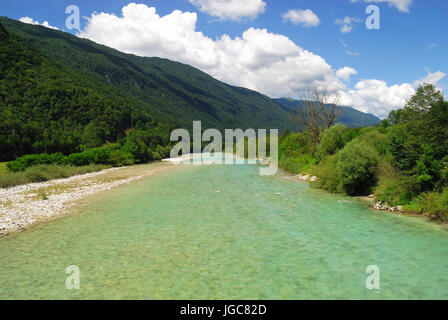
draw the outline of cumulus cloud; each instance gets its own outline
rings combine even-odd
[[[429,71],[428,70],[428,75],[421,79],[414,81],[413,85],[415,86],[413,87],[417,87],[424,84],[431,84],[436,86],[440,80],[441,81],[446,75],[446,73],[439,71],[432,73]]]
[[[341,27],[340,31],[343,33],[348,33],[352,31],[354,24],[362,22],[362,20],[361,19],[347,16],[342,19],[336,19],[335,22],[336,25],[340,25]]]
[[[225,35],[217,39],[212,39],[196,30],[197,14],[193,13],[176,11],[162,17],[157,14],[155,9],[142,4],[129,4],[123,8],[121,17],[106,13],[93,13],[89,19],[86,28],[78,35],[125,52],[145,56],[158,56],[190,64],[224,82],[253,89],[273,97],[300,96],[306,89],[318,87],[333,90],[342,90],[346,87],[332,68],[323,58],[300,47],[284,35],[271,33],[264,29],[249,28],[239,37],[232,37]]]
[[[340,78],[347,82],[350,80],[350,76],[352,75],[356,75],[357,73],[358,72],[354,69],[346,66],[336,71],[336,75]]]
[[[405,105],[406,101],[415,93],[415,91],[412,85],[408,83],[397,85],[388,86],[386,82],[374,79],[369,79],[360,81],[356,84],[354,89],[341,92],[341,104],[344,105],[351,106],[361,111],[371,113],[381,118],[386,117],[391,110],[401,108]]]
[[[243,18],[248,18],[252,19],[257,17],[260,14],[264,12],[266,5],[265,1],[259,0],[189,0],[189,2],[198,8],[203,12],[215,17],[217,17],[222,20],[240,20]]]
[[[56,30],[60,30],[58,28],[50,25],[48,21],[44,21],[43,23],[39,23],[39,21],[37,21],[29,17],[23,17],[19,19],[19,21],[30,24],[39,25],[52,29]]]
[[[359,81],[352,90],[346,88],[351,76],[357,74],[356,70],[348,66],[335,70],[322,57],[300,47],[284,35],[272,33],[265,29],[248,28],[241,36],[234,37],[224,34],[219,38],[211,39],[196,29],[197,13],[176,11],[164,16],[159,16],[155,9],[142,4],[130,4],[122,8],[122,16],[105,13],[93,13],[89,19],[84,30],[77,35],[114,48],[121,51],[142,56],[157,56],[189,64],[229,84],[250,88],[272,97],[290,97],[299,98],[310,89],[319,88],[340,93],[343,105],[352,106],[359,110],[372,113],[383,118],[393,109],[401,108],[416,90],[412,83],[397,84],[390,86],[384,81],[373,79]],[[434,81],[443,79],[440,71],[419,80]]]
[[[283,20],[285,21],[289,21],[295,25],[301,25],[304,27],[314,27],[318,26],[321,22],[317,15],[315,15],[313,11],[309,9],[303,10],[292,10],[292,9],[282,15]]]
[[[428,83],[437,86],[438,82],[444,78],[446,74],[440,71],[434,73],[428,72],[428,75],[423,78],[412,83],[406,83],[389,86],[385,81],[370,79],[359,81],[352,90],[348,90],[341,92],[341,104],[355,107],[357,109],[362,111],[371,113],[381,118],[386,117],[392,109],[393,110],[403,108],[406,103],[416,91],[415,89],[421,84]]]
[[[383,3],[387,3],[391,6],[395,6],[399,11],[404,12],[410,12],[410,9],[409,9],[412,4],[413,0],[363,0],[364,2]],[[349,0],[354,3],[361,1],[359,0]]]

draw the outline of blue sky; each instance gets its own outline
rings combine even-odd
[[[170,37],[182,37],[182,33],[174,31],[175,35],[168,34],[165,27],[161,32],[163,37],[157,35],[141,40],[137,37],[134,41],[148,41],[146,45],[124,43],[109,39],[98,30],[102,23],[99,18],[96,27],[80,35],[127,52],[150,56],[157,55],[191,64],[230,84],[246,86],[272,96],[285,95],[299,98],[307,84],[312,85],[314,75],[317,82],[338,86],[345,93],[343,101],[363,111],[371,112],[383,117],[389,111],[398,107],[411,93],[410,85],[415,87],[415,81],[427,77],[447,93],[448,77],[442,77],[448,70],[448,0],[381,0],[368,2],[364,0],[297,0],[293,1],[279,0],[229,0],[227,8],[224,0],[219,0],[223,6],[215,5],[211,11],[210,0],[155,0],[150,1],[134,1],[155,8],[159,17],[170,16],[175,9],[184,12],[195,12],[197,16],[194,27],[195,34],[202,32],[201,44],[216,40],[216,48],[209,49],[221,57],[206,65],[176,48],[168,48],[156,52],[150,45],[161,46],[156,43]],[[81,16],[90,16],[97,11],[122,18],[122,8],[128,5],[131,1],[117,0],[76,1],[54,0],[27,1],[21,0],[2,0],[0,4],[0,14],[16,19],[29,17],[41,23],[45,21],[61,30],[65,30],[65,7],[74,4],[80,8]],[[218,42],[225,33],[232,41],[242,36],[250,28],[257,30],[266,30],[267,34],[255,33],[251,36],[267,46],[281,46],[271,35],[285,36],[298,47],[313,54],[304,60],[299,58],[300,52],[293,53],[286,43],[278,51],[285,50],[295,62],[289,65],[279,65],[281,57],[271,57],[261,48],[254,48],[249,43],[242,47],[236,40],[224,45]],[[261,66],[255,66],[256,62],[246,60],[239,65],[242,56],[223,57],[227,55],[237,55],[232,48],[239,48],[254,59],[258,57],[273,67],[288,69],[304,67],[309,76],[293,82],[298,73],[292,73],[288,79],[280,79],[281,75],[269,70],[259,71]],[[290,10],[311,10],[321,23],[307,27],[302,23],[295,24],[281,17]],[[369,30],[365,27],[366,7],[371,4],[378,6],[381,20],[380,30]],[[346,66],[357,71],[350,74],[350,78],[341,80],[340,85],[326,69],[328,65],[334,73]],[[218,59],[230,60],[245,72],[233,75],[225,73],[229,67]],[[354,20],[351,32],[341,33],[342,24],[336,24],[335,20],[346,18]],[[245,13],[243,9],[227,10],[232,3],[248,9],[253,4],[255,12]],[[316,72],[307,69],[317,57],[324,59],[325,63],[316,63]],[[191,38],[179,39],[186,42],[187,50],[196,37],[190,32]],[[390,96],[389,100],[371,98],[372,94]],[[85,19],[81,19],[81,30],[88,28],[89,22]],[[129,17],[122,28],[133,25]],[[107,37],[112,38],[120,32],[111,32]],[[386,87],[372,80],[385,82]],[[225,16],[219,16],[219,12],[227,12]],[[262,76],[272,78],[259,80]],[[78,35],[79,31],[69,31]],[[278,85],[268,83],[277,81]],[[291,88],[283,90],[289,84]]]

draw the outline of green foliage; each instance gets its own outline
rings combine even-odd
[[[60,165],[66,163],[65,156],[61,153],[55,153],[50,155],[43,153],[45,154],[40,154],[26,155],[6,164],[9,171],[12,172],[18,172],[23,171],[30,167],[43,164],[47,164]]]
[[[5,162],[1,163],[0,164],[0,175],[6,174],[8,172],[7,163]]]
[[[75,153],[65,157],[62,153],[49,154],[41,154],[27,155],[20,157],[6,164],[10,172],[21,172],[33,167],[40,165],[59,165],[82,166],[87,166],[93,164],[103,164],[117,166],[132,165],[134,162],[133,154],[127,151],[124,147],[121,149],[119,144],[112,144],[101,147],[89,149],[80,153]]]
[[[439,92],[427,84],[420,88],[404,109],[391,112],[388,118],[376,127],[348,129],[338,124],[323,133],[320,143],[315,150],[309,147],[307,133],[287,133],[280,138],[280,167],[294,173],[304,173],[304,163],[318,155],[319,162],[312,165],[309,172],[318,177],[317,186],[331,192],[346,193],[350,195],[366,195],[374,191],[376,199],[386,203],[391,206],[403,206],[405,210],[420,213],[428,213],[443,219],[448,219],[448,102],[444,101]]]
[[[368,127],[362,129],[359,136],[360,141],[364,142],[364,143],[377,151],[380,155],[384,156],[388,156],[388,147],[387,134],[383,133],[376,127]]]
[[[339,153],[335,153],[337,154],[327,157],[322,161],[313,169],[312,173],[318,177],[317,186],[321,188],[330,192],[336,193],[340,193],[344,192],[341,183],[341,177],[340,172],[338,168],[339,157]]]
[[[336,125],[325,130],[322,135],[318,149],[319,157],[323,158],[326,156],[332,155],[343,148],[347,142],[346,137],[347,127],[340,124],[336,124]]]
[[[280,137],[279,142],[279,155],[280,159],[285,158],[298,157],[305,154],[312,154],[313,150],[312,141],[307,131],[303,133],[289,133],[284,135]]]
[[[432,192],[428,192],[421,195],[420,202],[420,208],[422,212],[428,213],[437,217],[444,220],[448,220],[448,188],[445,188],[442,193]]]
[[[443,93],[439,90],[432,84],[423,84],[418,87],[416,94],[412,96],[405,106],[404,111],[408,113],[404,118],[414,117],[416,115],[428,112],[431,108],[444,101],[444,97]]]
[[[82,138],[82,145],[79,147],[83,150],[84,150],[101,146],[103,141],[102,137],[104,136],[100,126],[94,121],[91,121],[90,123],[85,126],[84,131]]]
[[[390,179],[383,181],[381,181],[375,191],[375,195],[378,200],[386,203],[391,206],[406,205],[410,204],[413,198],[412,193],[409,189],[409,181],[404,178],[402,179]]]
[[[375,150],[359,140],[354,140],[348,144],[340,153],[337,168],[340,174],[342,187],[345,192],[350,195],[361,195],[369,193],[376,182],[376,178],[375,173],[378,160],[377,155]]]
[[[307,173],[312,166],[317,163],[316,159],[309,155],[304,154],[300,157],[292,157],[280,158],[279,162],[279,166],[289,172],[296,174],[303,173]]]

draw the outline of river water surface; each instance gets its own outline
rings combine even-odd
[[[284,173],[262,178],[258,173],[259,166],[249,165],[218,166],[202,165],[176,167],[135,183],[103,193],[83,203],[77,213],[0,240],[0,299],[84,299],[88,298],[109,299],[448,299],[448,232],[437,224],[421,219],[371,211],[365,202],[316,190]],[[367,290],[365,268],[374,264],[380,269],[380,290]],[[66,269],[71,264],[80,268],[80,290],[66,289]]]

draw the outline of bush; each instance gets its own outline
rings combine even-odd
[[[320,143],[318,147],[318,152],[320,157],[323,158],[326,156],[332,155],[344,147],[346,143],[345,136],[346,130],[347,132],[347,127],[341,124],[337,124],[332,127],[325,130],[322,135]]]
[[[448,188],[445,188],[443,192],[439,194],[440,193],[434,192],[430,192],[422,194],[421,199],[421,207],[424,212],[435,216],[439,218],[444,220],[448,220]]]
[[[19,158],[13,161],[7,163],[7,167],[10,172],[19,172],[23,171],[29,167],[42,164],[54,164],[59,165],[63,163],[65,158],[62,153],[57,153],[49,155],[44,153],[45,154],[40,154],[26,155]]]
[[[7,163],[8,170],[13,173],[22,172],[31,167],[41,165],[59,165],[82,166],[86,166],[94,164],[101,164],[119,166],[134,164],[134,156],[131,152],[127,152],[123,146],[122,151],[119,144],[111,144],[97,148],[89,149],[83,152],[71,154],[65,157],[62,153],[46,154],[26,155]]]
[[[134,164],[134,159],[132,154],[121,150],[112,150],[110,154],[110,164],[116,167],[125,166],[129,166]]]
[[[328,191],[336,193],[343,192],[341,185],[341,179],[339,171],[337,166],[339,159],[339,153],[335,154],[326,158],[317,166],[312,170],[312,174],[317,176],[318,178],[316,185],[321,188]]]
[[[369,194],[377,179],[375,173],[378,160],[378,157],[375,150],[358,139],[347,144],[345,148],[339,152],[339,159],[337,165],[337,169],[340,175],[342,188],[348,195],[362,195]]]
[[[392,206],[405,205],[409,205],[416,194],[413,185],[413,179],[403,174],[394,167],[391,162],[381,157],[378,164],[377,177],[378,175],[378,184],[374,192],[376,199],[387,203]]]
[[[359,139],[366,144],[374,148],[378,151],[378,153],[382,155],[386,155],[388,151],[387,143],[388,139],[387,135],[383,133],[382,134],[378,128],[373,128],[369,127],[367,128],[363,128],[361,132],[362,132],[362,134]]]
[[[303,173],[307,172],[310,168],[312,166],[316,163],[316,159],[309,155],[304,154],[297,157],[291,157],[281,158],[279,162],[279,166],[285,170],[292,173],[296,174]]]
[[[391,206],[406,205],[410,204],[412,200],[412,193],[408,189],[408,181],[403,177],[404,181],[400,179],[394,180],[381,181],[375,191],[375,195],[378,200],[386,203]]]

